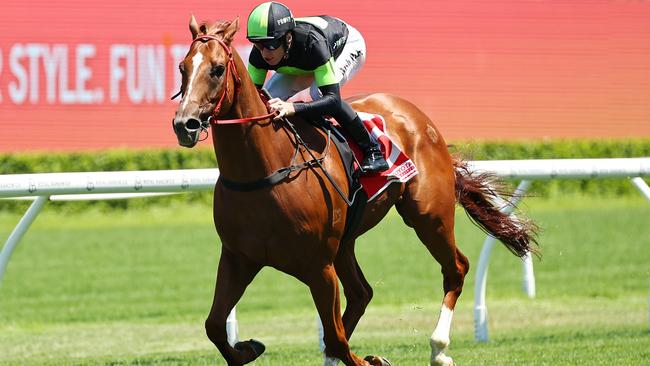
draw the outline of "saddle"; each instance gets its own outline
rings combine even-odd
[[[332,135],[337,135],[337,140],[333,139],[344,161],[346,170],[350,181],[358,181],[368,197],[368,201],[372,201],[386,189],[391,183],[398,182],[405,183],[418,173],[417,168],[407,155],[403,153],[399,147],[387,134],[385,128],[385,122],[382,116],[363,112],[357,112],[368,132],[374,135],[380,145],[385,158],[390,168],[383,172],[360,175],[359,162],[363,157],[363,152],[353,139],[348,139],[344,130],[334,118],[321,118],[316,125],[326,131],[332,131]],[[353,155],[353,166],[345,160],[350,151]]]
[[[337,121],[330,117],[320,117],[309,121],[315,126],[328,133],[337,148],[342,160],[348,179],[350,193],[348,199],[349,210],[343,239],[356,230],[360,222],[366,204],[380,195],[393,182],[406,182],[419,173],[414,164],[389,137],[385,132],[385,124],[382,116],[361,112],[357,112],[365,127],[378,140],[385,158],[389,165],[389,169],[383,172],[361,175],[360,162],[363,158],[363,153],[360,147],[351,139],[346,138],[346,133]]]

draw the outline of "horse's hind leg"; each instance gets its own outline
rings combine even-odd
[[[458,298],[462,291],[465,276],[469,269],[469,262],[456,246],[454,235],[454,192],[440,192],[445,189],[439,186],[439,192],[428,192],[427,197],[423,197],[424,193],[412,188],[406,192],[403,200],[396,207],[407,224],[414,228],[419,238],[429,251],[440,264],[443,277],[444,296],[439,319],[437,325],[430,338],[430,344],[432,349],[430,365],[454,365],[453,360],[444,354],[444,350],[450,344],[450,331],[453,312]],[[433,197],[438,197],[437,201],[433,201]]]
[[[448,346],[450,342],[450,334],[452,317],[456,302],[461,293],[465,276],[469,268],[469,263],[466,257],[456,248],[456,266],[442,267],[443,277],[443,286],[445,294],[442,305],[438,322],[430,338],[430,344],[432,351],[430,365],[455,365],[452,359],[444,354],[444,351]]]
[[[208,337],[219,350],[229,365],[243,365],[252,361],[264,352],[264,345],[254,340],[237,343],[234,348],[227,342],[226,323],[227,316],[243,294],[246,288],[260,270],[261,266],[250,262],[229,252],[226,248],[223,247],[219,264],[212,308],[205,323],[206,332]]]

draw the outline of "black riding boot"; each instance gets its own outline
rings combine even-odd
[[[364,158],[360,168],[364,173],[381,172],[387,170],[389,166],[382,154],[379,143],[374,136],[370,134],[357,114],[355,112],[355,118],[351,121],[349,123],[343,124],[346,130],[358,144],[364,153]]]

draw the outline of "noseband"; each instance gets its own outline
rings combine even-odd
[[[225,43],[222,39],[212,35],[202,35],[195,38],[192,42],[190,46],[199,41],[205,43],[211,40],[217,41],[226,52],[228,57],[228,60],[226,66],[225,82],[226,84],[223,92],[210,117],[205,121],[201,121],[201,129],[203,130],[207,129],[209,125],[230,124],[239,124],[267,119],[275,115],[274,113],[270,113],[260,116],[236,119],[220,120],[218,118],[221,111],[222,104],[227,95],[230,101],[229,91],[230,79],[231,73],[233,77],[234,88],[233,100],[241,85],[241,79],[236,68],[232,51],[232,48]],[[178,94],[172,98],[173,100]]]

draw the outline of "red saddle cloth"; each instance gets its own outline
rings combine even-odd
[[[408,181],[419,173],[415,165],[406,154],[403,153],[397,144],[392,141],[385,130],[385,122],[383,116],[361,112],[357,112],[367,130],[379,141],[383,155],[388,163],[389,169],[380,173],[363,174],[359,179],[362,186],[368,197],[368,201],[371,201],[383,192],[391,183],[398,182],[404,183]],[[358,161],[363,161],[363,153],[358,145],[351,139],[347,140],[354,154]]]

